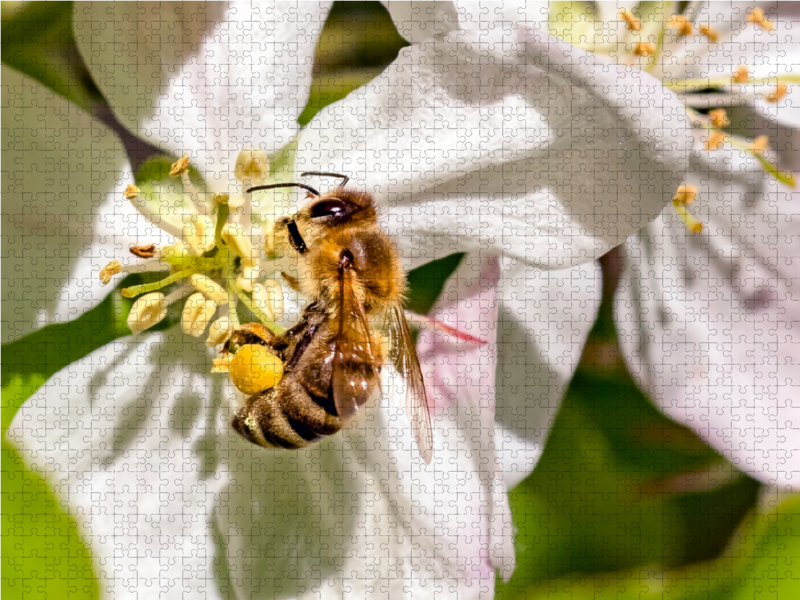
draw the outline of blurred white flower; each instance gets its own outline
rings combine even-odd
[[[797,61],[790,59],[799,52],[795,20],[779,15],[779,10],[741,2],[687,3],[683,15],[672,14],[675,4],[626,2],[558,3],[549,6],[505,2],[501,13],[489,3],[479,4],[481,10],[461,10],[460,16],[482,23],[506,23],[514,14],[606,59],[646,71],[680,94],[695,133],[694,150],[684,185],[663,215],[629,240],[621,250],[624,269],[617,294],[616,313],[620,344],[630,371],[666,414],[693,429],[746,473],[766,483],[797,489],[800,476],[800,455],[794,451],[800,412],[796,400],[793,323],[800,317],[792,283],[796,248],[794,176],[790,171],[799,165],[791,157],[800,115],[797,105]],[[755,135],[759,118],[766,135]],[[498,396],[498,407],[507,401]]]
[[[198,261],[221,243],[241,259],[258,249],[260,207],[240,192],[248,178],[265,176],[262,157],[242,149],[280,150],[298,131],[297,118],[307,102],[314,48],[327,3],[232,4],[76,4],[75,29],[80,51],[119,120],[135,134],[180,157],[187,153],[208,187],[196,190],[188,173],[179,173],[187,203],[163,211],[135,188],[124,150],[112,132],[29,79],[4,69],[4,162],[16,169],[6,178],[12,231],[4,236],[4,342],[57,319],[71,320],[103,299],[102,282],[132,268],[121,260],[131,245],[160,253],[140,264],[162,268],[167,258],[192,266],[186,294],[201,296],[181,321],[185,330],[145,331],[170,295],[133,312],[139,335],[113,342],[57,373],[18,412],[8,432],[23,455],[73,507],[106,588],[123,597],[149,589],[160,596],[298,596],[347,597],[429,595],[445,588],[462,598],[491,596],[496,568],[508,577],[514,562],[505,482],[514,483],[532,466],[541,449],[495,433],[494,398],[477,396],[437,413],[434,464],[424,467],[403,416],[393,407],[394,383],[387,372],[387,397],[353,421],[344,433],[300,452],[268,451],[243,441],[228,425],[239,398],[214,367],[202,333],[214,340],[226,331],[223,291],[254,290],[259,305],[269,299],[251,273],[225,273]],[[499,272],[498,302],[485,302],[493,326],[499,311],[497,354],[503,378],[498,418],[540,444],[597,309],[593,260],[656,216],[681,183],[688,128],[682,103],[647,74],[601,62],[545,35],[517,25],[483,31],[467,24],[446,36],[443,29],[420,23],[407,48],[378,79],[317,115],[299,140],[298,167],[341,171],[375,194],[410,266],[458,251],[472,253],[467,265],[477,278],[490,258]],[[224,193],[236,219],[223,230],[215,217]],[[419,6],[391,4],[389,11],[416,19]],[[564,273],[541,269],[582,265]]]

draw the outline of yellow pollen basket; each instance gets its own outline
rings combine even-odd
[[[242,392],[249,395],[260,393],[275,386],[283,377],[283,362],[265,347],[257,344],[248,344],[240,347],[228,366],[228,372],[235,386]]]

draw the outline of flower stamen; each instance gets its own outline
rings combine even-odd
[[[707,37],[710,42],[717,42],[719,38],[719,33],[709,25],[701,24],[699,27],[699,33]]]
[[[708,114],[711,122],[715,127],[720,128],[730,125],[730,119],[729,121],[726,111],[722,108],[711,110]]]
[[[142,296],[135,301],[128,316],[127,324],[132,333],[137,334],[155,325],[165,317],[170,303],[162,293],[158,292],[154,292]]]
[[[172,164],[169,172],[169,176],[174,177],[180,175],[185,172],[188,172],[190,162],[188,152],[182,156],[182,157]]]
[[[190,283],[192,287],[209,299],[219,304],[227,301],[228,297],[227,291],[218,283],[206,275],[195,273],[190,276]]]
[[[769,32],[773,31],[775,27],[774,23],[765,16],[763,9],[756,7],[750,11],[747,21],[756,25]]]
[[[642,27],[641,21],[634,16],[632,12],[626,9],[620,9],[619,14],[620,18],[625,21],[627,30],[632,31],[641,31]]]
[[[123,193],[124,197],[129,200],[133,200],[137,198],[140,193],[140,189],[136,186],[130,183],[126,188]]]
[[[698,191],[696,187],[690,184],[684,184],[679,187],[673,200],[673,203],[684,206],[692,203],[695,199]]]
[[[686,227],[693,233],[700,233],[704,228],[703,224],[692,216],[686,208],[685,206],[673,200],[673,205],[677,214]]]
[[[99,275],[102,285],[107,285],[111,280],[114,276],[122,272],[122,266],[117,260],[111,260],[106,266],[102,268]]]
[[[777,103],[787,95],[788,91],[788,87],[784,84],[779,84],[773,91],[766,96],[766,101],[770,103]]]
[[[195,337],[201,337],[204,333],[210,321],[213,317],[217,309],[217,303],[204,297],[202,293],[196,292],[187,298],[181,317],[181,329],[186,334]]]
[[[734,73],[732,78],[733,82],[740,83],[746,83],[749,79],[749,71],[746,65],[740,65]]]
[[[129,251],[136,256],[142,258],[152,258],[156,255],[157,251],[155,244],[151,244],[147,245],[138,245],[130,246]]]
[[[655,53],[655,46],[653,43],[643,42],[637,42],[634,47],[633,54],[637,56],[650,56]]]
[[[671,18],[669,22],[669,26],[672,27],[677,28],[677,32],[679,36],[687,36],[692,34],[693,30],[691,21],[682,15],[674,14]]]
[[[751,151],[755,154],[761,155],[762,154],[770,149],[768,136],[764,135],[760,135],[754,140],[751,145]]]

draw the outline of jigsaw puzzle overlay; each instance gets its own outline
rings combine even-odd
[[[796,3],[285,2],[9,4],[3,7],[2,123],[3,593],[16,598],[451,598],[640,597],[657,589],[666,597],[792,597],[800,588],[797,574],[800,405],[796,380],[795,176],[798,167],[797,46],[800,12]]]

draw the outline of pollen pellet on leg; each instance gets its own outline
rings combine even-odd
[[[265,347],[258,344],[248,344],[240,347],[231,361],[229,367],[229,374],[235,386],[243,393],[252,395],[274,387],[281,379],[283,375],[283,366],[282,361]]]

